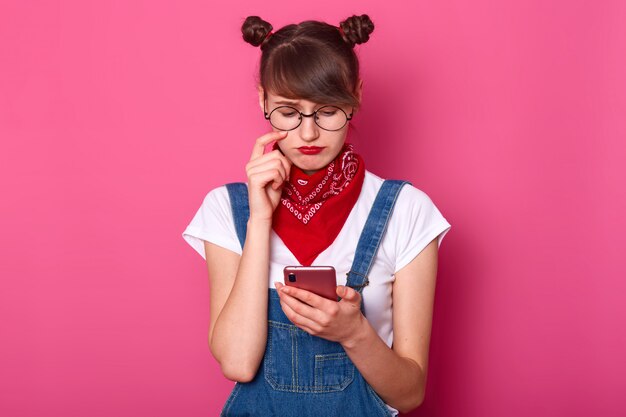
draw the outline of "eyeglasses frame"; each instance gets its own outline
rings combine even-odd
[[[291,131],[297,129],[301,124],[304,117],[311,117],[315,116],[314,121],[317,126],[324,130],[329,131],[338,131],[344,128],[352,118],[354,107],[349,116],[342,108],[332,105],[325,105],[319,108],[310,114],[306,114],[291,106],[283,105],[275,108],[268,114],[266,110],[266,105],[267,97],[265,92],[264,94],[264,116],[266,120],[270,121],[270,124],[277,129],[283,131]],[[317,112],[326,107],[333,107],[338,109],[342,111],[346,117],[346,123],[339,128],[333,130],[324,128],[317,123]],[[277,127],[272,124],[270,119],[273,112],[279,109],[285,107],[290,108],[296,111],[300,115],[299,119],[299,123],[294,128],[285,130]]]

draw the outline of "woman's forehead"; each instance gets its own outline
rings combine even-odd
[[[276,103],[287,104],[303,104],[301,105],[310,104],[318,104],[316,103],[305,99],[299,98],[290,98],[268,92],[267,94],[267,98]]]
[[[299,108],[313,108],[318,107],[324,105],[335,105],[340,107],[344,107],[336,103],[328,102],[316,102],[304,99],[298,98],[288,98],[280,95],[268,93],[267,97],[270,103],[274,105],[282,105],[291,106]]]

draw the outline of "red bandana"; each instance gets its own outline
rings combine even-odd
[[[273,214],[273,229],[303,266],[310,266],[318,255],[331,245],[341,230],[351,210],[359,197],[365,174],[364,162],[360,156],[353,152],[353,145],[346,143],[338,156],[324,168],[308,176],[295,165],[291,166],[289,181],[284,186],[280,203]]]

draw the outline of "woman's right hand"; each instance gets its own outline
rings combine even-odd
[[[248,191],[249,197],[250,219],[264,220],[271,221],[273,213],[279,203],[284,182],[289,179],[290,168],[292,163],[277,149],[264,154],[265,146],[271,142],[281,140],[287,137],[288,132],[284,131],[273,131],[262,136],[257,139],[253,148],[250,160],[246,165],[246,171],[248,179]]]

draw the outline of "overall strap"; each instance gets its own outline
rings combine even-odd
[[[347,285],[362,293],[363,288],[369,284],[367,276],[374,258],[376,254],[390,218],[396,201],[402,186],[410,182],[399,180],[385,180],[378,192],[360,236],[351,269],[347,274]],[[242,249],[244,245],[246,235],[247,223],[249,217],[248,190],[245,183],[239,182],[226,184],[229,195],[236,230]],[[363,309],[363,302],[360,307]]]
[[[243,248],[247,231],[247,223],[249,216],[249,205],[247,184],[241,182],[231,183],[225,184],[228,192],[236,231],[243,251]]]
[[[364,287],[369,284],[368,275],[374,258],[376,254],[390,218],[396,201],[402,186],[410,182],[399,180],[385,180],[380,189],[373,204],[364,227],[362,231],[358,242],[354,260],[350,270],[347,274],[347,286],[351,287],[356,290],[361,294]],[[363,309],[363,303],[361,303],[361,309]]]

